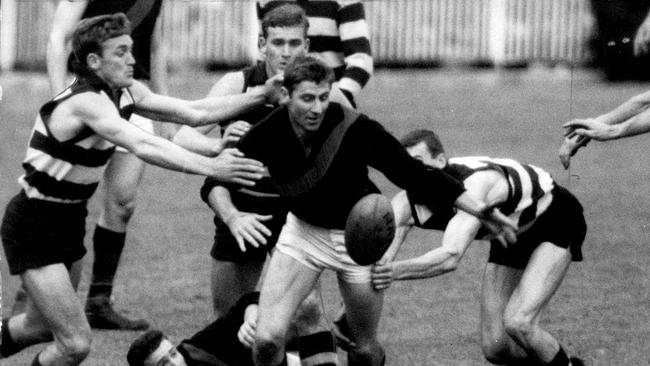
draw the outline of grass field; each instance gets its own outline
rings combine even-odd
[[[562,341],[569,353],[583,356],[591,366],[650,365],[650,200],[648,135],[605,144],[593,143],[579,153],[571,169],[572,179],[563,171],[555,154],[561,140],[561,124],[572,116],[591,116],[610,109],[627,98],[649,88],[650,84],[605,84],[592,74],[576,70],[572,79],[566,71],[430,71],[377,71],[359,100],[360,109],[379,120],[398,137],[416,127],[433,127],[440,135],[450,155],[484,155],[513,158],[547,168],[561,185],[568,186],[584,204],[589,229],[584,248],[585,261],[572,267],[562,287],[555,296],[542,323]],[[211,318],[208,279],[210,258],[208,254],[213,232],[211,214],[197,194],[203,178],[148,167],[128,236],[128,242],[116,281],[116,306],[132,314],[145,317],[178,341],[204,326]],[[435,279],[397,283],[387,292],[379,338],[387,348],[389,365],[484,365],[478,341],[478,305],[481,277],[488,246],[478,241],[466,256],[457,272]],[[1,74],[0,81],[5,93],[0,108],[0,212],[18,189],[16,179],[21,172],[20,164],[36,110],[48,98],[47,82],[43,74]],[[87,365],[125,365],[124,353],[137,333],[96,331]],[[192,74],[185,72],[172,76],[170,90],[173,95],[196,99],[206,93],[218,74]],[[439,244],[439,236],[417,231],[410,238],[401,256],[413,256]],[[8,315],[18,280],[9,276],[4,261],[0,265],[3,289],[3,314]],[[333,276],[328,272],[322,277],[324,302],[331,317],[339,300]],[[0,364],[10,366],[27,364],[43,345],[37,345]],[[89,230],[96,222],[98,207],[96,196],[90,206]],[[375,178],[389,196],[397,190],[382,177]],[[78,295],[86,296],[88,272],[87,268]]]

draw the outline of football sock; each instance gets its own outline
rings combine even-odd
[[[120,257],[125,244],[126,233],[115,232],[97,225],[94,233],[93,242],[95,256],[93,266],[92,279],[87,298],[104,297],[110,298],[113,286],[113,280],[116,273]]]
[[[338,358],[334,338],[329,330],[299,337],[298,342],[299,350],[299,354],[302,366],[334,366],[338,364]]]
[[[566,366],[570,365],[569,357],[568,356],[561,346],[560,345],[559,351],[551,362],[546,365],[549,366]]]
[[[0,358],[5,358],[10,356],[18,352],[24,348],[16,343],[13,339],[9,331],[9,318],[3,318],[2,322],[0,339],[2,343],[0,345]]]

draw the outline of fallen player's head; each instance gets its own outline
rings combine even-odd
[[[186,362],[183,356],[162,332],[158,330],[149,330],[134,340],[129,349],[127,355],[127,359],[129,366],[156,366],[160,365],[181,366],[187,366]]]
[[[94,73],[101,78],[112,87],[127,87],[132,82],[134,59],[131,53],[132,41],[130,36],[131,30],[130,23],[125,14],[121,13],[109,14],[83,19],[78,25],[73,34],[72,43],[74,59],[75,73],[79,75]]]
[[[447,162],[444,149],[438,136],[433,131],[425,129],[418,129],[406,134],[400,141],[410,155],[416,159],[431,167],[440,169],[445,167]]]
[[[313,56],[298,56],[285,69],[283,86],[287,91],[290,96],[298,85],[304,82],[311,82],[315,84],[321,84],[326,83],[330,89],[335,79],[333,70],[321,60]]]

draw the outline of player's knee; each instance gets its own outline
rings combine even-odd
[[[253,355],[257,363],[268,364],[272,364],[278,357],[278,356],[282,351],[282,345],[279,339],[269,335],[268,336],[264,336],[257,334],[253,351]]]
[[[304,301],[298,309],[295,316],[295,321],[298,328],[301,329],[317,327],[319,325],[322,318],[322,311],[320,302],[315,301],[311,301],[309,297]]]
[[[88,330],[80,332],[79,333],[69,337],[64,337],[60,339],[61,352],[64,358],[71,364],[79,364],[87,357],[90,351],[91,343],[91,333],[89,327]]]
[[[534,326],[531,318],[530,318],[522,314],[517,313],[512,315],[504,317],[504,325],[506,333],[510,336],[516,339],[528,339],[534,330]]]
[[[487,340],[483,340],[481,347],[483,355],[487,361],[493,364],[501,364],[508,359],[508,349],[506,344],[502,340],[496,339],[491,339]]]
[[[350,366],[373,365],[380,361],[383,356],[384,352],[381,346],[376,342],[371,342],[367,343],[357,343],[357,345],[348,352],[348,363]]]

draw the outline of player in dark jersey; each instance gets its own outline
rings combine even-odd
[[[130,319],[114,311],[111,302],[113,283],[125,242],[128,223],[134,211],[137,189],[143,177],[145,163],[123,148],[118,147],[112,157],[105,171],[104,181],[105,193],[102,208],[93,237],[94,257],[92,275],[86,305],[86,310],[91,327],[102,329],[143,329],[148,327],[148,323],[141,319]],[[52,94],[57,95],[65,88],[68,65],[71,61],[69,44],[74,30],[80,20],[94,16],[122,12],[126,14],[132,24],[133,54],[136,61],[134,67],[134,79],[145,82],[156,93],[166,94],[164,79],[166,75],[158,37],[154,37],[156,24],[162,5],[162,0],[61,0],[57,6],[47,48],[47,64]],[[135,114],[130,117],[130,122],[150,133],[155,131],[151,120]]]
[[[196,126],[232,119],[249,108],[267,102],[275,102],[279,96],[277,78],[247,93],[228,97],[216,97],[190,101],[155,94],[140,82],[133,80],[134,59],[131,53],[132,43],[128,18],[122,13],[86,19],[79,23],[73,35],[73,51],[78,65],[76,82],[40,109],[30,140],[24,164],[25,173],[19,181],[23,189],[7,205],[0,230],[5,255],[11,274],[19,276],[28,296],[25,312],[3,320],[1,332],[0,358],[9,356],[32,344],[50,340],[55,341],[36,356],[33,365],[76,365],[84,360],[90,349],[90,326],[75,291],[78,278],[68,272],[68,268],[85,254],[84,244],[86,205],[96,188],[116,145],[122,146],[145,161],[169,169],[195,174],[208,175],[220,180],[252,186],[263,174],[260,162],[244,159],[236,149],[225,149],[214,159],[188,151],[164,139],[147,133],[125,120],[133,113],[162,118],[171,122]]]
[[[468,192],[489,204],[494,205],[518,223],[517,241],[506,248],[499,242],[492,240],[484,276],[481,307],[481,338],[483,353],[489,362],[500,365],[528,365],[577,366],[582,364],[578,358],[569,358],[557,340],[539,325],[540,315],[562,281],[572,261],[582,261],[581,247],[587,230],[581,205],[571,193],[555,183],[549,174],[536,166],[523,164],[510,159],[496,159],[485,157],[464,157],[447,159],[438,137],[431,130],[417,130],[405,136],[402,142],[409,154],[431,168],[443,171],[463,182]],[[385,257],[373,269],[373,283],[376,289],[386,289],[392,281],[429,278],[455,270],[464,253],[474,240],[489,237],[476,218],[461,211],[456,212],[426,205],[419,194],[407,190],[397,194],[392,201],[397,225],[396,237]],[[442,246],[415,258],[390,262],[412,226],[443,231]]]
[[[362,196],[379,191],[368,179],[368,166],[373,166],[398,185],[421,193],[430,204],[445,206],[456,205],[493,222],[502,230],[509,221],[467,195],[459,182],[439,171],[430,171],[409,156],[394,138],[378,122],[329,100],[333,71],[320,60],[308,56],[298,57],[284,70],[284,89],[286,103],[256,125],[240,140],[238,147],[265,163],[278,192],[287,199],[290,213],[280,235],[262,286],[254,356],[257,365],[277,365],[282,362],[286,332],[295,311],[312,289],[323,269],[336,270],[355,344],[348,354],[349,365],[380,365],[385,354],[375,337],[382,304],[382,294],[373,289],[370,280],[370,267],[355,264],[347,254],[343,240],[343,228],[350,209]]]

